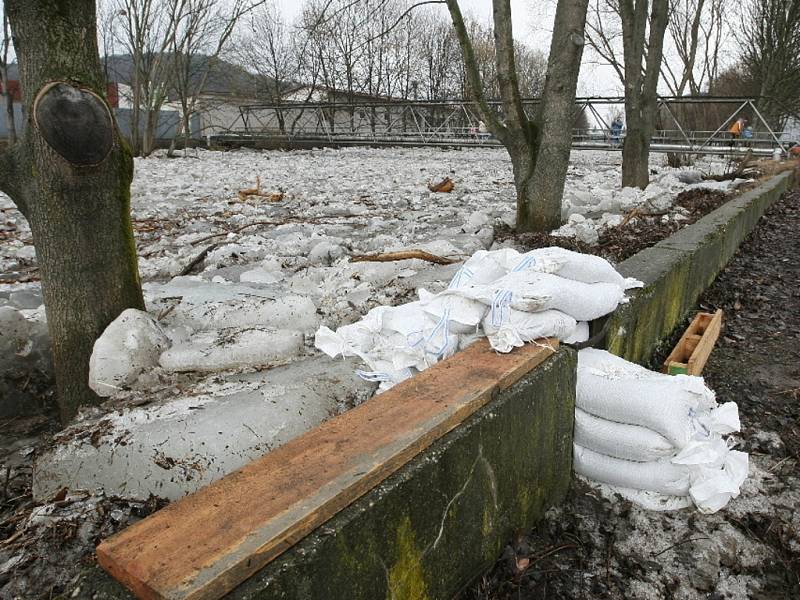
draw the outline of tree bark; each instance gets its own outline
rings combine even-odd
[[[557,228],[561,223],[561,208],[571,149],[572,133],[575,121],[575,99],[578,78],[584,46],[584,28],[589,0],[560,0],[557,6],[540,113],[538,117],[540,133],[536,163],[526,191],[528,214],[525,220],[529,229],[537,231]]]
[[[650,144],[654,128],[657,109],[657,87],[661,66],[664,38],[668,20],[669,0],[651,0],[652,4],[649,19],[649,35],[646,44],[645,40],[648,21],[648,0],[619,0],[620,14],[623,30],[625,105],[627,132],[623,146],[622,186],[646,188],[649,183],[649,160]]]
[[[525,113],[521,99],[516,66],[509,0],[493,0],[494,32],[497,78],[506,122],[501,121],[487,103],[483,91],[485,87],[480,74],[474,50],[457,0],[446,0],[462,51],[465,72],[470,91],[488,128],[505,146],[511,158],[517,196],[517,231],[548,231],[560,225],[564,185],[568,166],[574,117],[574,101],[584,41],[583,37],[588,0],[559,0],[556,15],[544,93],[538,114],[532,120]]]
[[[3,49],[2,64],[0,64],[0,80],[3,90],[2,95],[5,99],[6,120],[8,133],[8,140],[9,144],[14,144],[17,140],[13,100],[13,96],[9,88],[8,69],[8,56],[11,43],[11,35],[9,29],[8,15],[3,14]]]
[[[51,339],[62,422],[69,420],[81,405],[100,401],[88,386],[89,359],[96,339],[125,308],[144,309],[130,214],[130,185],[134,169],[130,151],[121,138],[105,96],[105,83],[97,49],[95,0],[5,0],[19,61],[24,104],[30,123],[20,141],[0,157],[0,188],[8,194],[29,220],[36,249]]]

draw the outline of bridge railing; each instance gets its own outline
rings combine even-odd
[[[416,102],[383,101],[352,103],[289,103],[240,106],[241,126],[230,133],[234,136],[274,140],[383,145],[494,145],[498,143],[485,129],[474,103],[466,101]],[[652,149],[657,152],[711,153],[736,154],[747,151],[759,154],[771,154],[776,148],[783,152],[787,146],[782,133],[773,131],[761,115],[754,100],[745,98],[680,97],[659,99],[659,120],[668,126],[671,119],[673,127],[663,126],[652,133]],[[623,106],[624,98],[608,98],[576,98],[576,117],[582,113],[594,119],[595,126],[573,129],[573,146],[578,149],[620,149],[627,132],[614,130],[597,108],[609,105]],[[734,139],[728,131],[730,124],[741,114],[751,115],[755,125],[752,136]],[[700,114],[706,121],[721,123],[716,130],[697,130],[687,125]],[[538,105],[538,99],[524,100],[526,110],[532,117]],[[502,117],[500,103],[490,103]]]

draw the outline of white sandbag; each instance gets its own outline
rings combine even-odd
[[[482,303],[492,310],[502,310],[508,307],[525,312],[534,312],[548,308],[547,303],[551,300],[551,296],[536,287],[536,278],[541,274],[533,272],[527,273],[510,273],[488,284],[482,285],[465,284],[457,288],[449,288],[440,293],[439,297],[457,296]]]
[[[702,378],[682,375],[672,376],[649,371],[602,350],[584,349],[579,352],[576,397],[576,403],[579,408],[597,417],[616,422],[642,426],[658,432],[678,448],[683,448],[697,435],[706,435],[708,425],[697,418],[716,406],[715,394],[704,385]]]
[[[625,460],[642,462],[653,461],[670,457],[677,452],[676,448],[663,436],[656,432],[641,426],[619,423],[596,417],[576,407],[575,415],[574,442],[580,446],[598,453]]]
[[[505,310],[491,311],[482,321],[483,332],[488,336],[492,348],[502,353],[510,352],[514,347],[521,347],[527,342],[544,337],[556,337],[560,339],[575,330],[576,320],[566,314],[556,310],[548,310],[529,313],[507,308]]]
[[[376,342],[376,338],[380,333],[383,327],[383,314],[388,307],[381,306],[371,309],[360,321],[340,327],[334,332],[325,326],[321,326],[315,334],[315,346],[331,357],[341,355],[346,357],[351,356],[359,356],[373,348]]]
[[[613,312],[624,299],[624,291],[618,285],[606,283],[585,283],[545,273],[523,271],[511,273],[494,284],[498,290],[509,290],[516,294],[516,289],[534,289],[539,296],[546,298],[541,309],[557,309],[580,321],[589,321]]]
[[[689,462],[676,463],[674,459],[645,462],[636,462],[621,460],[600,454],[574,444],[574,468],[576,473],[596,482],[612,486],[625,497],[649,509],[670,510],[683,507],[684,502],[677,499],[688,496],[701,513],[710,514],[718,511],[739,494],[740,489],[748,474],[749,462],[747,453],[729,450],[725,441],[719,438],[706,443],[702,452],[693,452]]]
[[[519,256],[519,252],[510,248],[505,248],[500,250],[492,251],[480,250],[476,252],[461,266],[452,279],[448,287],[454,289],[468,285],[479,285],[489,283],[505,275],[510,269],[506,267],[504,263],[516,260]]]
[[[587,341],[590,337],[590,332],[589,323],[586,321],[578,321],[572,332],[562,338],[563,343],[574,344]]]
[[[589,254],[584,254],[557,247],[535,249],[520,256],[519,266],[523,265],[525,261],[533,258],[539,263],[554,264],[558,266],[552,271],[542,271],[553,273],[561,277],[585,283],[607,283],[614,284],[624,289],[628,289],[643,286],[642,282],[631,278],[625,278],[604,258]],[[519,270],[518,266],[515,270]]]
[[[746,452],[731,451],[727,454],[722,468],[697,467],[693,483],[689,490],[691,498],[700,511],[706,514],[714,513],[726,506],[729,501],[739,495],[741,486],[747,477],[749,470],[749,458]]]
[[[475,333],[479,324],[488,310],[487,306],[477,301],[457,295],[448,295],[444,296],[431,293],[421,288],[418,293],[423,310],[437,321],[446,318],[448,322],[448,331],[457,334]]]
[[[674,465],[667,460],[646,462],[627,461],[598,453],[573,443],[575,472],[593,480],[621,487],[652,491],[662,494],[676,496],[685,496],[689,495],[690,479],[689,468],[683,465]]]
[[[589,321],[613,312],[620,303],[624,301],[624,291],[616,285],[605,283],[588,284],[536,271],[524,270],[510,273],[492,283],[484,285],[467,285],[454,289],[445,290],[441,295],[457,295],[484,303],[493,311],[501,310],[508,307],[525,312],[532,312],[549,309],[556,309],[566,313],[577,320]]]

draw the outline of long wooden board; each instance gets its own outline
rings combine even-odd
[[[99,564],[142,599],[216,599],[225,594],[324,522],[393,473],[438,438],[447,433],[488,402],[497,392],[510,386],[552,354],[558,345],[557,340],[548,340],[545,345],[528,345],[504,356],[493,352],[483,339],[466,350],[348,412],[334,418],[199,491],[176,502],[99,544],[97,554]]]

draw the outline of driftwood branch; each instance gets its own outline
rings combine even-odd
[[[204,260],[207,255],[219,245],[218,242],[210,245],[204,249],[188,264],[180,271],[179,276],[185,276],[190,274],[196,266]]]
[[[351,257],[351,262],[389,262],[413,259],[417,259],[441,265],[448,265],[459,261],[435,255],[419,249],[412,249],[412,250],[379,254],[367,255],[359,255]]]

